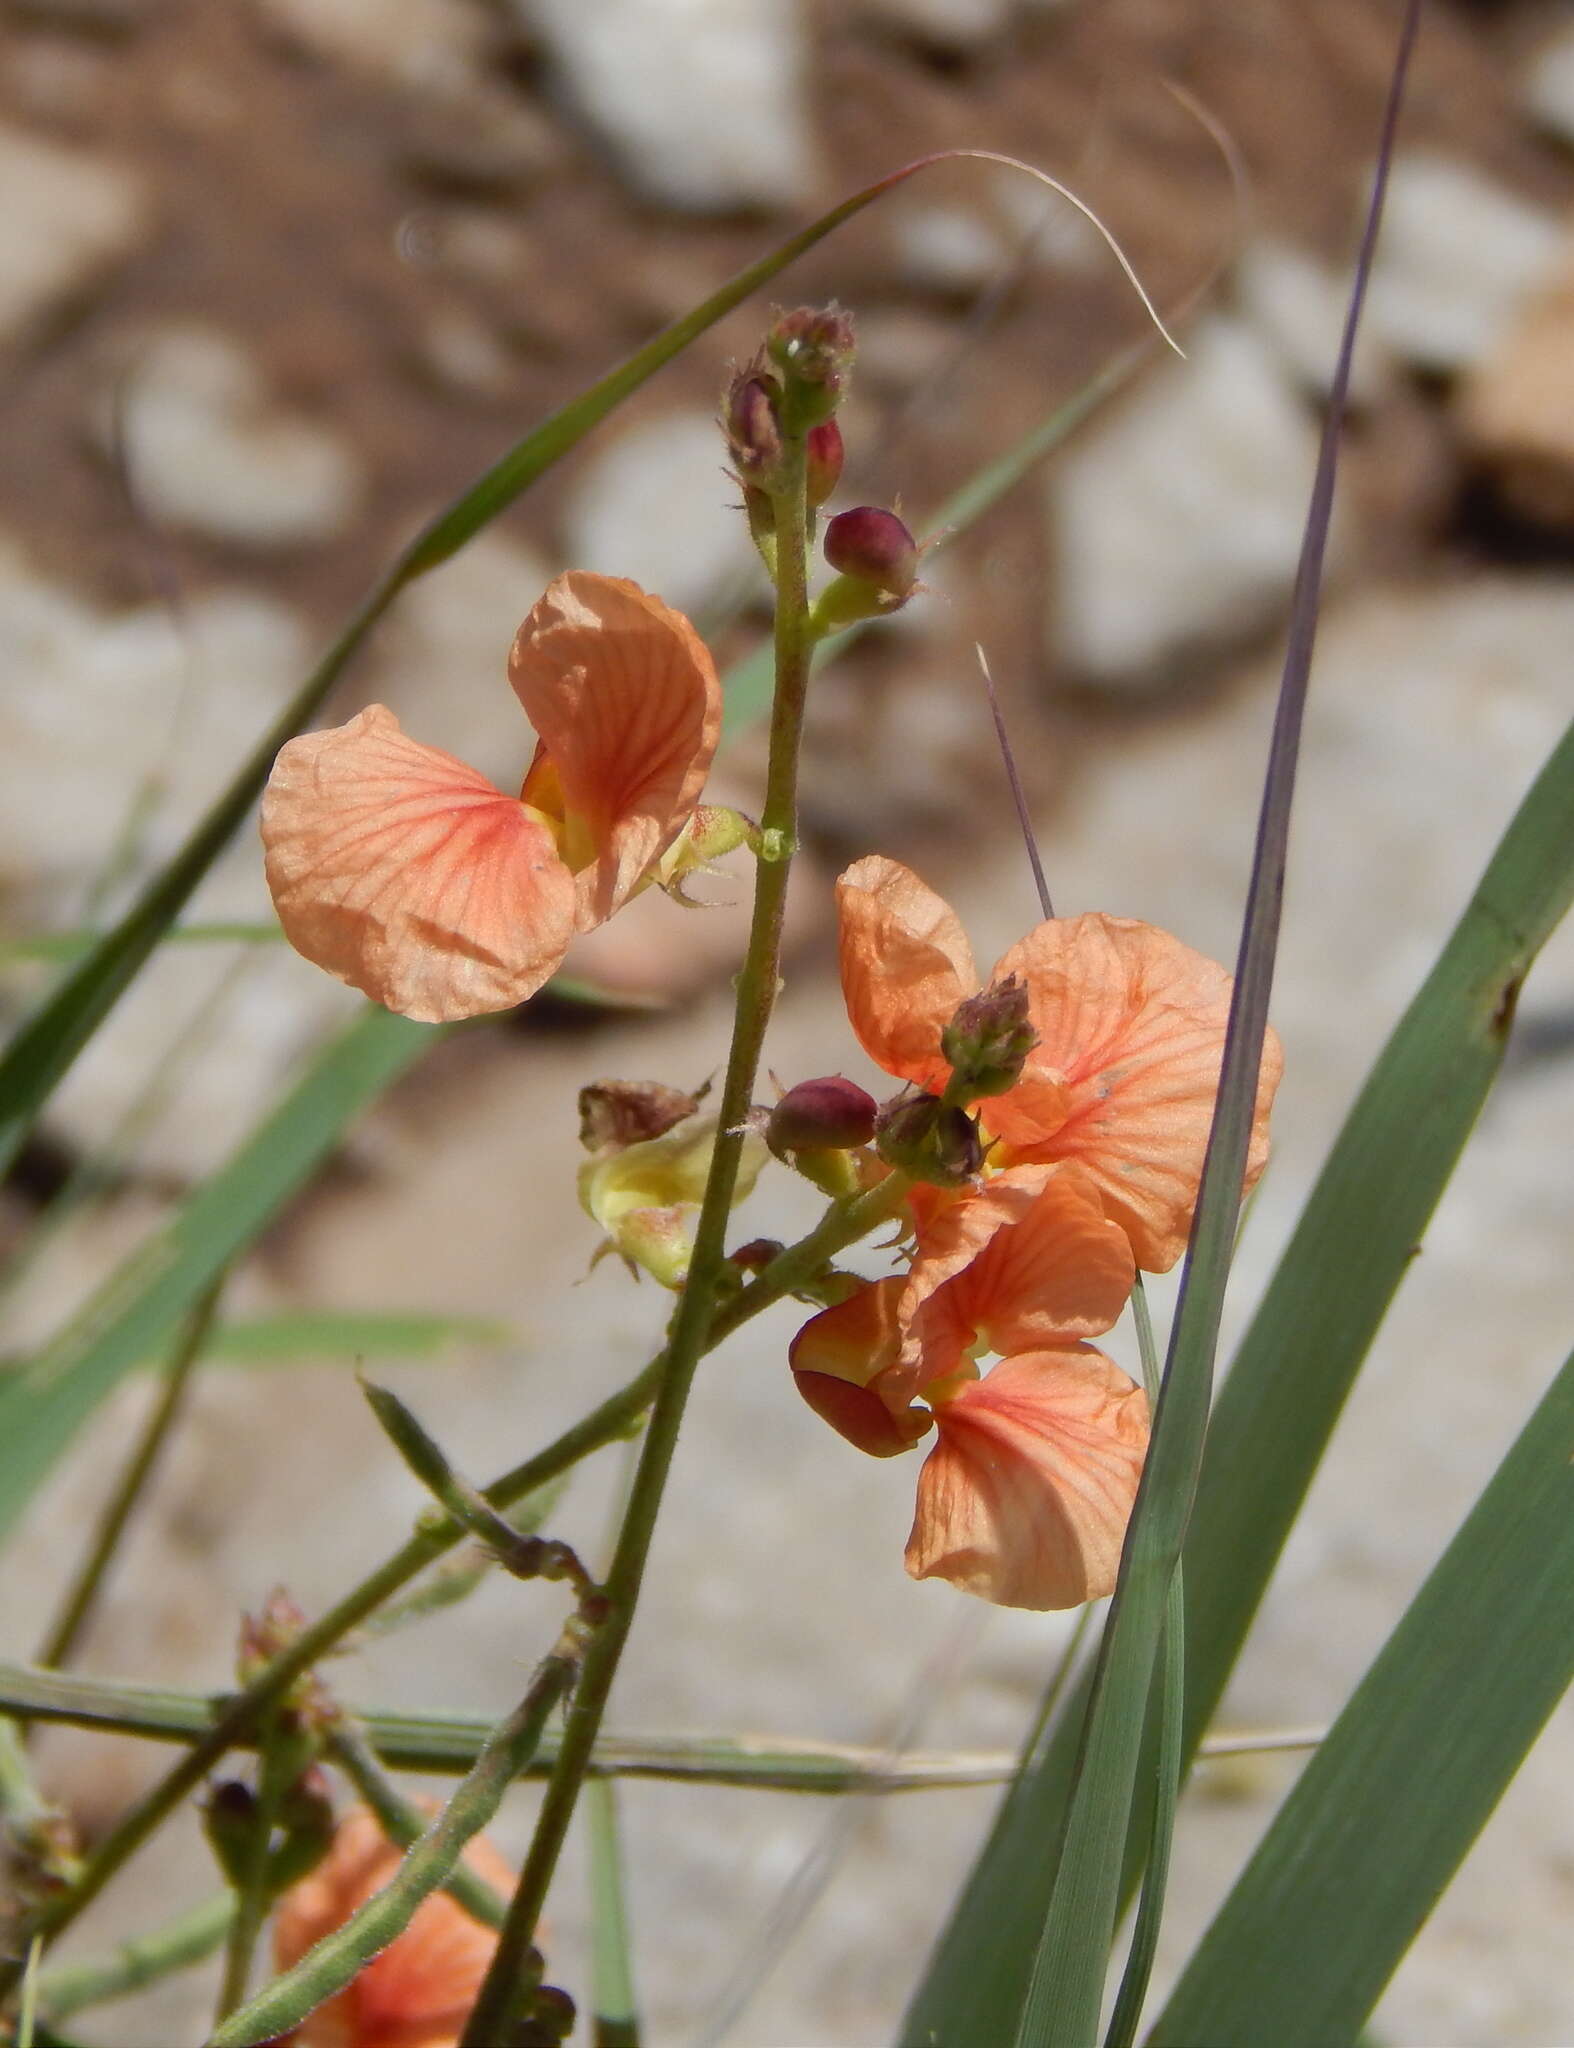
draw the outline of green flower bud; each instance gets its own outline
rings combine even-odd
[[[1038,1037],[1029,1019],[1029,991],[1021,978],[1011,976],[961,1003],[941,1035],[941,1050],[954,1069],[950,1093],[968,1101],[1000,1095],[1016,1084]]]

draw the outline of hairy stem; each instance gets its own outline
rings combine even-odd
[[[351,1782],[390,1842],[402,1850],[410,1850],[426,1831],[431,1817],[405,1798],[384,1771],[360,1724],[345,1716],[327,1738],[326,1753]],[[457,1862],[442,1888],[478,1923],[495,1930],[501,1927],[506,1909],[505,1901],[486,1879],[462,1861]]]
[[[250,2048],[294,2027],[313,2009],[342,1988],[407,1926],[419,1904],[445,1883],[470,1839],[490,1822],[507,1787],[533,1752],[549,1714],[573,1682],[578,1652],[571,1625],[552,1653],[544,1659],[524,1700],[497,1729],[448,1803],[403,1861],[387,1884],[296,1964],[225,2021],[213,2034],[209,2048]]]
[[[281,1652],[233,1699],[187,1754],[100,1843],[74,1883],[60,1889],[33,1924],[46,1946],[79,1916],[117,1872],[204,1778],[229,1749],[254,1741],[259,1721],[303,1673],[431,1565],[465,1539],[468,1531],[450,1516],[429,1516],[403,1546]],[[897,1212],[907,1182],[895,1173],[874,1189],[844,1202],[834,1203],[813,1231],[787,1249],[715,1316],[706,1339],[706,1350],[806,1282],[836,1253],[870,1233]],[[627,1433],[651,1404],[666,1362],[665,1352],[542,1451],[506,1472],[484,1490],[487,1501],[501,1510],[541,1488],[601,1447]],[[9,1995],[21,1977],[21,1963],[0,1960],[0,2000]]]
[[[718,1133],[687,1280],[674,1320],[663,1372],[605,1588],[609,1611],[587,1651],[584,1669],[565,1722],[562,1745],[497,1951],[462,2037],[461,2048],[484,2048],[509,2038],[528,1998],[534,1932],[585,1777],[633,1616],[693,1377],[710,1335],[744,1133],[767,1027],[778,990],[782,922],[797,825],[797,765],[813,644],[808,612],[804,436],[787,436],[783,489],[772,494],[777,539],[775,640],[776,684],[752,923],[738,990],[732,1042],[720,1104]]]

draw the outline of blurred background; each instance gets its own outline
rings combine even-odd
[[[828,883],[840,861],[874,849],[907,859],[959,904],[985,964],[1037,918],[976,674],[982,640],[1011,717],[1058,908],[1146,916],[1218,958],[1233,954],[1282,622],[1398,11],[1385,0],[843,0],[6,0],[0,19],[0,999],[19,1016],[59,971],[32,941],[101,925],[173,849],[401,541],[530,426],[812,213],[908,158],[951,145],[1014,153],[1071,182],[1108,223],[1161,307],[1206,287],[1183,338],[932,564],[928,592],[824,676],[812,715],[794,954],[768,1062],[783,1079],[867,1070],[844,1024],[831,963]],[[1350,1098],[1569,712],[1574,651],[1574,6],[1438,3],[1426,14],[1357,379],[1302,785],[1276,1019],[1288,1052],[1275,1161],[1255,1206],[1235,1290],[1240,1326]],[[442,1046],[380,1105],[231,1285],[231,1306],[465,1313],[509,1333],[422,1368],[371,1359],[479,1480],[521,1457],[644,1362],[667,1305],[608,1263],[586,1277],[596,1232],[575,1205],[576,1089],[601,1074],[694,1086],[721,1064],[746,877],[702,915],[643,900],[570,964],[662,1007],[606,1020],[551,1002]],[[989,1612],[901,1572],[914,1465],[863,1461],[800,1406],[787,1381],[785,1308],[755,1324],[704,1370],[613,1725],[992,1750],[1018,1741],[1065,1628],[1060,1618]],[[1574,1215],[1574,952],[1565,941],[1531,979],[1502,1083],[1359,1387],[1226,1708],[1230,1728],[1317,1726],[1336,1710],[1563,1357]],[[636,1783],[624,1793],[641,1989],[653,2043],[884,2043],[993,1803],[987,1792],[831,1802]],[[841,505],[896,502],[921,532],[946,494],[1040,423],[1145,330],[1140,306],[1085,223],[1021,173],[970,163],[917,177],[788,273],[783,301],[842,299],[861,326]],[[727,367],[757,345],[765,303],[732,314],[384,623],[329,712],[376,699],[508,785],[531,747],[502,667],[517,622],[562,565],[632,576],[693,615],[724,662],[749,652],[769,616],[713,419]],[[10,1353],[45,1338],[237,1143],[355,998],[274,945],[167,947],[81,1063],[0,1199]],[[314,1611],[397,1542],[420,1503],[339,1360],[205,1373],[80,1661],[84,1670],[208,1690],[229,1682],[237,1613],[281,1580]],[[1565,1933],[1574,1898],[1568,1718],[1553,1726],[1389,1992],[1377,2035],[1416,2048],[1574,2040]],[[418,1633],[367,1645],[333,1680],[355,1702],[501,1712],[516,1699],[560,1602],[503,1582]],[[139,1380],[97,1420],[11,1550],[4,1651],[31,1653],[150,1386]],[[1295,1771],[1278,1759],[1203,1770],[1183,1811],[1164,1959],[1183,1955]],[[136,1744],[53,1732],[38,1745],[45,1777],[91,1838],[163,1762]],[[212,1888],[193,1829],[160,1844],[81,1932],[90,1948]],[[197,2038],[212,1992],[181,1981],[80,2031],[106,2043]],[[256,921],[268,906],[250,832],[222,860],[190,916]],[[614,1453],[576,1478],[551,1527],[598,1555],[621,1483]],[[552,1974],[583,1990],[584,1866],[576,1850],[554,1896]],[[767,1181],[739,1229],[788,1235],[813,1209]],[[718,769],[717,792],[747,807],[761,758],[746,734]],[[522,1788],[495,1834],[517,1854],[534,1799]]]

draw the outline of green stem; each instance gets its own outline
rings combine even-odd
[[[216,2009],[216,2022],[221,2022],[243,2002],[251,1974],[256,1945],[274,1897],[268,1878],[274,1834],[284,1795],[300,1770],[302,1751],[295,1729],[284,1726],[276,1713],[263,1728],[260,1744],[257,1791],[243,1868],[235,1885],[235,1909],[226,1939],[225,1956]]]
[[[579,1650],[567,1630],[556,1648],[542,1663],[526,1697],[491,1736],[473,1768],[385,1886],[297,1963],[231,2016],[215,2031],[208,2048],[251,2048],[293,2028],[318,2005],[341,1989],[407,1926],[419,1904],[447,1881],[468,1842],[494,1817],[505,1790],[535,1749],[547,1718],[574,1681]]]
[[[425,1518],[413,1537],[269,1663],[243,1691],[232,1698],[180,1762],[102,1840],[74,1884],[63,1888],[39,1914],[35,1927],[47,1945],[71,1924],[230,1748],[253,1743],[258,1722],[307,1669],[467,1535],[461,1524],[447,1515]],[[780,1255],[715,1317],[705,1345],[710,1348],[810,1278],[837,1252],[871,1232],[896,1211],[906,1183],[896,1174],[865,1194],[833,1206],[813,1232]],[[665,1367],[666,1351],[541,1452],[502,1475],[483,1491],[490,1505],[503,1509],[548,1484],[596,1450],[626,1434],[651,1403]],[[0,2001],[20,1980],[20,1964],[0,1961]]]
[[[632,1940],[624,1888],[616,1787],[608,1778],[591,1777],[584,1790],[590,1837],[591,1886],[593,1905],[591,1978],[593,2013],[593,2048],[639,2048],[640,2033],[632,1966]]]
[[[1155,1959],[1166,1890],[1184,1751],[1184,1644],[1185,1610],[1182,1567],[1177,1563],[1168,1591],[1155,1680],[1158,1720],[1157,1785],[1148,1855],[1132,1934],[1118,1994],[1105,2039],[1105,2048],[1133,2048]],[[1132,1298],[1145,1389],[1151,1406],[1156,1407],[1163,1378],[1144,1282],[1139,1272]]]
[[[101,1595],[103,1584],[129,1520],[146,1487],[171,1432],[216,1315],[226,1275],[221,1273],[192,1309],[165,1375],[162,1391],[119,1480],[104,1509],[91,1546],[36,1658],[39,1665],[50,1669],[68,1662]]]
[[[204,1961],[224,1943],[235,1911],[234,1893],[226,1891],[204,1902],[152,1932],[126,1940],[109,1955],[59,1967],[42,1975],[39,1987],[39,2007],[49,2021],[60,2022],[80,2010],[127,1996],[169,1975]]]
[[[326,1753],[351,1782],[391,1843],[402,1850],[410,1850],[430,1826],[430,1816],[404,1797],[383,1770],[360,1724],[345,1716],[327,1738]],[[477,1922],[495,1931],[501,1927],[507,1904],[491,1884],[460,1859],[442,1888]]]
[[[797,766],[812,650],[807,598],[805,444],[802,432],[785,436],[783,487],[772,494],[777,538],[776,681],[751,930],[738,986],[733,1036],[719,1110],[717,1137],[686,1284],[675,1313],[663,1371],[606,1585],[608,1612],[586,1654],[584,1670],[565,1722],[562,1745],[498,1948],[461,2040],[461,2048],[487,2048],[510,2037],[528,1994],[536,1925],[586,1773],[635,1609],[689,1391],[710,1334],[742,1144],[765,1035],[778,990],[781,929],[797,824]]]

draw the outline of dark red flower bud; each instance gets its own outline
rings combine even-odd
[[[823,549],[828,563],[842,574],[872,586],[885,597],[901,601],[909,595],[916,584],[919,555],[917,544],[903,521],[891,511],[873,507],[859,507],[837,514],[826,526]]]
[[[1029,1054],[1039,1039],[1029,1019],[1029,994],[1026,984],[1017,976],[1010,976],[960,1004],[942,1033],[941,1050],[953,1068],[955,1089],[970,1101],[1002,1094],[1017,1083]]]
[[[817,508],[830,497],[839,482],[844,462],[844,442],[839,426],[833,418],[814,427],[807,437],[806,448],[807,467],[806,482],[807,503],[811,510]]]
[[[771,1112],[766,1129],[767,1141],[774,1153],[849,1150],[868,1143],[874,1135],[878,1104],[863,1088],[839,1075],[802,1081],[787,1091]]]
[[[783,449],[782,432],[778,409],[778,388],[774,380],[761,374],[758,365],[752,365],[735,375],[725,395],[723,425],[730,453],[740,481],[747,486],[769,489],[775,485]]]

